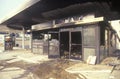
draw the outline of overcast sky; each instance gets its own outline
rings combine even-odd
[[[41,0],[0,0],[0,23],[10,18],[10,16],[14,16],[17,12],[21,11],[35,3]]]
[[[13,10],[14,10],[24,2],[26,1],[24,0],[0,0],[0,19],[1,19],[7,15],[7,14]]]

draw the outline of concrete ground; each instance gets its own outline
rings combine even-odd
[[[109,79],[120,79],[120,59],[115,63],[119,64],[118,66],[117,64],[114,68],[113,72],[110,74]]]
[[[71,72],[69,73],[73,73],[82,74],[85,78],[86,79],[108,79],[111,72],[113,68],[113,66],[99,65],[91,65],[80,63],[78,64],[77,64],[73,66],[66,69],[66,71]]]
[[[42,63],[46,62],[53,60],[53,59],[48,59],[48,56],[46,55],[42,55],[31,53],[31,51],[30,50],[26,50],[15,48],[14,50],[2,52],[0,54],[0,79],[42,79],[39,77],[40,76],[35,74],[31,71],[34,71],[38,65],[42,64],[39,68],[42,68],[41,66],[46,66],[44,65]],[[53,63],[50,65],[50,63],[47,63],[47,67],[42,67],[44,68],[43,71],[45,73],[44,69],[47,70],[51,68],[55,69],[52,67],[48,68],[50,67],[48,66],[53,66],[52,65],[56,67],[57,66],[64,68],[64,70],[70,73],[71,74],[76,74],[81,78],[76,77],[76,79],[120,79],[120,74],[119,76],[120,71],[120,67],[118,66],[115,67],[107,65],[111,62],[113,62],[114,59],[117,59],[115,58],[108,58],[107,60],[103,61],[104,62],[98,65],[92,65],[86,64],[82,62],[78,61],[73,61],[77,63],[71,64],[66,64],[70,66],[67,66],[58,62],[62,62],[60,61],[56,61],[55,65],[53,62],[53,61],[51,63]],[[60,73],[61,70],[59,69],[61,68],[55,68],[59,70],[60,70],[59,72],[58,72],[54,70],[53,72],[55,76],[56,74],[56,73]],[[40,74],[40,72],[42,77],[42,75],[45,76],[42,73],[42,71],[38,70],[37,74]],[[65,77],[60,77],[62,78],[45,78],[48,79],[61,79]],[[62,76],[65,73],[67,76],[67,73],[66,73],[62,71]],[[57,62],[59,65],[56,65]],[[59,77],[60,75],[57,74]],[[51,69],[50,71],[52,72]],[[54,60],[56,60],[55,58]],[[63,61],[62,63],[64,63]],[[119,61],[118,63],[120,63]],[[64,67],[65,66],[67,67]]]
[[[34,78],[33,74],[31,72],[27,73],[29,72],[25,69],[28,67],[25,68],[21,67],[21,66],[25,66],[23,62],[24,61],[26,63],[30,63],[28,64],[34,65],[39,64],[45,61],[46,61],[50,60],[48,58],[48,56],[44,55],[39,55],[31,53],[30,50],[16,49],[8,51],[7,51],[0,53],[0,79],[33,79],[37,79],[37,75],[36,78]],[[20,66],[16,66],[17,64],[20,65],[22,65]],[[23,64],[20,64],[21,63]],[[11,65],[12,64],[14,65]]]
[[[75,73],[80,75],[80,77],[81,75],[83,79],[120,79],[120,60],[116,57],[109,57],[105,59],[99,64],[95,65],[92,65],[83,63],[79,63],[72,66],[66,69],[67,72],[74,73],[75,75]],[[112,66],[115,64],[119,64],[116,66]],[[111,64],[113,65],[108,65]]]

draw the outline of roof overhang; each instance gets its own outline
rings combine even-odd
[[[11,12],[7,13],[9,14],[0,19],[0,24],[3,23],[11,18],[15,16],[17,16],[17,14],[21,12],[26,9],[27,9],[33,5],[34,5],[41,0],[25,0],[24,3],[23,3],[14,10],[14,8]],[[20,18],[20,17],[19,16],[19,18]]]
[[[98,17],[96,18],[87,18],[82,20],[78,20],[73,22],[69,22],[65,23],[65,21],[62,23],[57,24],[53,24],[53,22],[52,21],[39,24],[35,25],[32,26],[32,31],[41,31],[39,30],[43,31],[42,30],[54,29],[64,27],[74,26],[88,24],[92,24],[101,22],[105,20],[104,17]]]
[[[12,27],[13,28],[17,29],[22,28],[19,26],[23,26],[27,29],[31,28],[31,25],[37,24],[45,22],[56,19],[58,19],[66,17],[80,14],[84,14],[90,12],[96,11],[97,15],[96,15],[97,17],[102,16],[106,16],[104,17],[108,20],[118,19],[120,18],[118,13],[116,12],[112,12],[110,8],[110,4],[107,2],[91,2],[88,0],[89,1],[79,0],[81,1],[75,0],[68,0],[70,1],[64,0],[58,0],[60,1],[56,0],[32,0],[33,2],[34,3],[30,2],[26,4],[30,4],[29,5],[16,12],[15,13],[15,14],[6,18],[2,21],[2,24],[5,24]],[[102,12],[100,14],[97,11],[98,11]]]

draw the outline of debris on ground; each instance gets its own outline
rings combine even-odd
[[[15,67],[17,67],[24,70],[26,71],[21,75],[20,74],[21,79],[24,74],[24,78],[25,77],[32,73],[33,76],[31,76],[35,79],[83,79],[77,74],[72,74],[64,70],[67,68],[79,62],[75,62],[62,59],[57,59],[55,60],[45,61],[45,62],[38,64],[28,63],[23,61],[19,61],[11,63],[8,63],[6,62],[10,60],[1,61],[0,66],[1,66],[1,70],[8,68]]]
[[[65,71],[65,67],[66,68],[74,64],[75,64],[75,63],[67,61],[67,62],[63,60],[59,60],[55,61],[51,61],[40,64],[37,68],[36,67],[33,73],[40,77],[40,79],[83,79],[81,78],[80,77],[78,74],[72,74]]]
[[[118,59],[118,57],[108,57],[104,59],[101,63],[101,64],[105,65],[109,65],[111,63],[116,63]]]

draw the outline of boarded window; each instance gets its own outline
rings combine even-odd
[[[84,38],[83,42],[84,46],[95,46],[95,27],[91,26],[93,27],[90,26],[88,27],[84,27],[83,32],[84,32],[83,35],[83,40]]]

